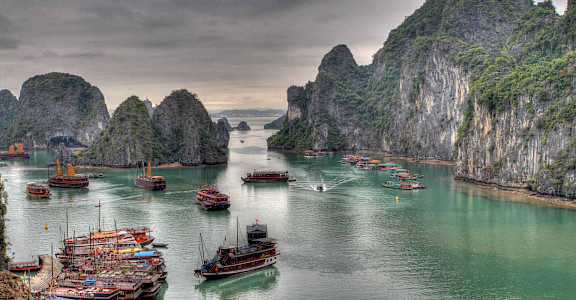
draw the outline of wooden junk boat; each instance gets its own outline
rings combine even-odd
[[[210,187],[211,188],[204,188],[197,191],[197,195],[195,197],[197,203],[201,205],[203,209],[208,211],[225,210],[229,208],[230,206],[229,196],[222,193],[218,190]]]
[[[59,162],[60,161],[56,160],[57,170],[57,175],[49,178],[48,185],[52,187],[69,188],[74,188],[81,189],[88,188],[89,184],[88,176],[76,174],[72,165],[67,163],[67,176],[64,176]]]
[[[26,184],[26,188],[28,196],[32,197],[41,198],[48,198],[52,196],[50,190],[49,186],[45,184],[41,184],[33,182]]]
[[[27,261],[25,262],[9,262],[8,265],[8,270],[12,272],[16,272],[33,271],[38,270],[41,268],[40,264],[36,261]]]
[[[276,241],[267,237],[266,225],[256,224],[247,227],[247,231],[249,246],[239,247],[237,237],[237,246],[232,246],[224,245],[220,246],[215,256],[209,261],[202,255],[203,264],[195,272],[196,277],[204,277],[207,279],[216,279],[248,273],[274,265],[277,262],[279,254]]]
[[[14,149],[14,145],[10,145],[9,150],[8,152],[4,152],[0,153],[0,159],[4,160],[15,159],[29,158],[31,157],[30,153],[27,153],[23,151],[23,145],[22,143],[18,143],[16,151]]]
[[[141,188],[152,190],[164,190],[166,187],[166,182],[164,176],[151,176],[151,166],[148,162],[147,173],[144,164],[142,164],[142,175],[137,177],[134,181],[135,185]]]
[[[289,182],[289,171],[255,171],[252,173],[247,173],[246,177],[241,178],[243,182],[263,183],[284,182]]]

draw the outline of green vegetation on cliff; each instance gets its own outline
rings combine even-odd
[[[269,123],[264,125],[264,129],[281,129],[285,126],[286,118],[286,114],[283,115],[277,119]]]
[[[99,89],[87,82],[79,76],[63,73],[52,72],[47,74],[34,76],[27,80],[22,86],[17,113],[9,127],[0,138],[0,143],[5,145],[18,142],[22,142],[26,148],[54,148],[62,141],[69,146],[90,146],[94,140],[109,120],[109,116],[103,96]]]
[[[130,97],[119,106],[110,122],[91,148],[84,153],[87,164],[126,167],[135,166],[143,161],[158,164],[177,162],[187,165],[218,164],[227,162],[226,154],[219,144],[216,125],[212,122],[204,107],[195,94],[192,94],[185,90],[178,90],[171,93],[154,111],[153,117],[150,118],[145,102],[140,100],[135,96]],[[228,141],[219,141],[223,146]]]
[[[16,98],[10,91],[6,90],[0,90],[0,116],[2,116],[0,119],[0,134],[6,130],[10,125],[16,115],[17,110],[18,102]]]
[[[108,125],[94,144],[85,154],[86,157],[91,163],[99,165],[122,166],[136,166],[139,162],[152,160],[154,147],[154,134],[151,120],[144,102],[134,95],[123,102],[115,112],[113,117]]]

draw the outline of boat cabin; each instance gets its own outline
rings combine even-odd
[[[249,244],[252,244],[255,240],[263,238],[267,238],[267,225],[257,223],[252,225],[247,226],[247,236]]]

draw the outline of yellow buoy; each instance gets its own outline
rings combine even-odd
[[[48,231],[48,225],[46,223],[45,228],[45,230]]]
[[[396,202],[400,201],[399,200],[399,196],[396,196]]]

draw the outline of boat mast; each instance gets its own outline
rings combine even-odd
[[[101,202],[99,199],[99,204],[97,205],[98,209],[98,232],[102,231],[101,230],[100,228],[101,220],[100,222],[101,218],[101,209],[100,211],[101,206]]]
[[[119,265],[119,261],[120,259],[118,253],[119,253],[118,249],[119,245],[118,238],[118,232],[116,222],[116,220],[114,220],[115,233],[116,237],[116,254],[117,254],[116,256],[118,261],[118,265]]]
[[[67,209],[66,211],[66,239],[70,238],[69,237],[69,219]]]
[[[238,216],[237,218],[237,237],[236,235],[237,241],[237,247],[236,247],[238,250],[239,246],[238,231],[239,227],[238,222]]]
[[[204,247],[202,235],[200,232],[200,238],[201,244],[200,248],[201,254],[202,263],[206,262],[205,261],[204,252]]]

